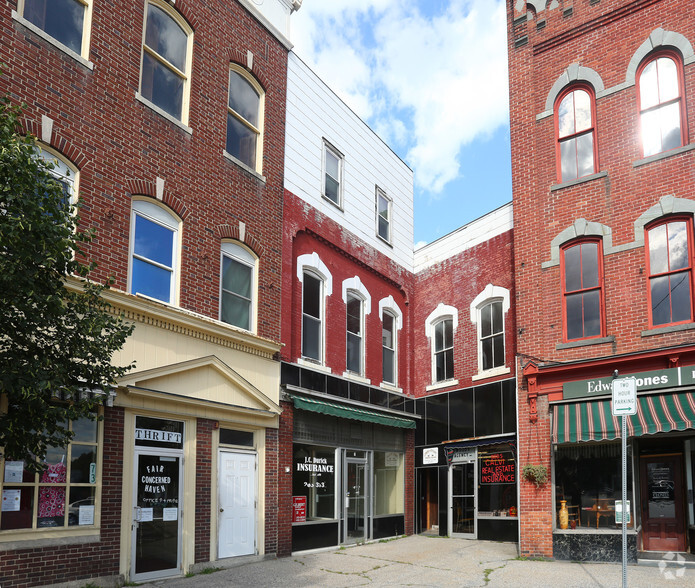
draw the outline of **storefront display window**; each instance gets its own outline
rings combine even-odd
[[[294,451],[293,497],[306,497],[306,521],[333,519],[337,518],[336,514],[335,483],[335,449],[295,444]]]
[[[97,486],[98,438],[99,422],[85,418],[71,422],[74,438],[66,448],[49,447],[46,453],[43,472],[35,473],[29,470],[25,462],[13,460],[8,456],[2,463],[0,530],[39,529],[90,526],[95,524],[95,517]]]
[[[374,451],[374,489],[375,503],[374,512],[375,516],[404,513],[405,509],[404,500],[404,454],[396,452],[384,452]]]
[[[503,517],[516,516],[517,512],[516,469],[516,462],[514,452],[508,446],[497,446],[478,449],[478,516],[499,516]]]
[[[605,528],[615,528],[615,502],[621,500],[622,493],[621,452],[621,443],[612,443],[590,444],[559,446],[555,451],[555,469],[556,501],[564,500],[570,515],[575,515],[578,525],[596,529]],[[632,467],[631,446],[628,445],[627,499],[634,505],[632,494]]]

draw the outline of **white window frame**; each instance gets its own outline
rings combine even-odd
[[[347,370],[347,349],[346,352],[346,370],[343,375],[347,377],[352,377],[359,376],[364,383],[371,383],[364,378],[366,367],[365,340],[366,342],[366,318],[371,312],[371,295],[358,276],[355,276],[342,281],[342,299],[347,308],[348,296],[351,295],[362,300],[362,306],[361,329],[362,335],[361,339],[360,366],[360,373]],[[347,324],[346,326],[346,342],[347,340]]]
[[[242,67],[231,62],[229,69],[242,77],[255,89],[259,96],[258,117],[258,127],[255,126],[234,110],[229,105],[229,92],[230,90],[228,82],[228,89],[227,112],[243,125],[252,131],[256,134],[256,160],[250,169],[258,174],[262,174],[264,134],[265,92],[256,79],[252,76]],[[226,130],[224,155],[247,169],[249,166],[230,153],[226,151],[226,138],[230,129]]]
[[[70,204],[74,206],[77,202],[78,186],[79,172],[75,166],[56,151],[48,146],[41,144],[37,144],[39,151],[38,156],[45,161],[54,163],[53,169],[48,170],[55,178],[68,185],[70,200]]]
[[[364,300],[355,290],[348,290],[346,298],[346,312],[352,299],[359,302],[359,332],[356,333],[348,329],[347,312],[346,315],[346,374],[355,374],[359,376],[363,376],[365,371],[365,323]],[[359,370],[351,370],[348,364],[349,338],[352,335],[359,340],[358,358],[359,362]]]
[[[470,305],[470,320],[476,326],[477,332],[477,341],[478,373],[471,378],[475,381],[481,379],[510,373],[510,367],[506,365],[506,354],[507,350],[506,331],[505,326],[507,315],[510,309],[510,291],[503,287],[488,284],[482,292],[477,295]],[[482,341],[481,324],[482,326],[481,313],[483,308],[496,300],[501,300],[502,304],[502,334],[504,339],[505,357],[505,363],[501,366],[496,367],[487,370],[483,370],[483,362]]]
[[[175,123],[183,126],[188,125],[190,104],[190,86],[192,67],[193,39],[194,34],[191,28],[184,18],[168,3],[163,0],[146,0],[144,8],[139,79],[138,90],[135,97],[144,103],[161,115]],[[146,37],[148,8],[150,4],[158,7],[180,26],[187,35],[186,60],[185,71],[180,70],[153,50],[148,47],[146,51],[145,41]],[[149,99],[142,95],[142,82],[144,58],[146,52],[159,62],[182,78],[184,85],[182,95],[181,118],[176,117],[167,112]]]
[[[454,378],[440,381],[436,380],[435,330],[436,325],[446,319],[452,320],[452,347],[458,326],[458,309],[452,306],[441,303],[428,315],[425,321],[425,332],[427,337],[430,341],[431,359],[431,377],[432,385],[426,388],[427,391],[439,388],[458,384],[458,380]],[[454,360],[454,370],[456,363]]]
[[[342,210],[343,208],[343,184],[344,158],[343,154],[329,143],[328,141],[324,140],[323,144],[322,161],[322,197],[328,202]],[[338,160],[338,178],[332,178],[338,182],[337,202],[334,201],[326,195],[326,178],[328,174],[327,169],[327,154],[329,153]]]
[[[400,391],[398,388],[398,369],[399,347],[399,338],[398,331],[402,330],[403,322],[403,314],[399,307],[391,295],[379,301],[379,316],[383,326],[384,315],[389,314],[393,319],[394,328],[393,339],[394,371],[394,382],[381,381],[381,386]],[[382,342],[382,363],[383,361],[383,340]],[[382,379],[383,381],[383,362],[382,364]]]
[[[392,208],[393,202],[380,187],[376,187],[376,193],[375,208],[376,236],[380,239],[389,244],[392,244]],[[383,217],[380,212],[380,208],[379,204],[381,198],[386,202],[387,213],[387,217]],[[387,230],[387,236],[380,235],[380,219],[385,219]]]
[[[81,47],[80,51],[76,52],[36,25],[25,18],[25,8],[26,0],[18,0],[17,6],[17,10],[12,12],[12,17],[33,32],[49,42],[84,65],[92,69],[93,65],[89,60],[89,54],[91,35],[92,16],[93,8],[93,0],[73,0],[77,3],[85,6],[83,25]]]
[[[257,294],[258,258],[247,248],[238,242],[230,241],[223,241],[221,245],[220,260],[220,287],[219,298],[220,302],[219,315],[219,320],[222,321],[223,289],[223,278],[224,258],[227,257],[237,262],[250,268],[251,272],[251,288],[249,304],[249,325],[248,329],[234,325],[230,325],[255,333],[257,328]]]
[[[300,357],[297,359],[299,364],[309,365],[313,367],[319,366],[323,366],[326,372],[331,372],[330,368],[325,367],[325,350],[326,308],[327,298],[332,295],[332,275],[317,253],[299,255],[297,259],[297,278],[302,286],[301,295],[301,301],[300,344]],[[304,297],[304,275],[306,272],[321,281],[320,306],[321,320],[319,350],[320,360],[303,356],[304,346],[304,334],[302,326],[304,313],[303,311]]]
[[[150,298],[146,295],[132,291],[133,262],[135,238],[135,220],[137,215],[171,230],[172,234],[172,262],[169,301],[154,299],[164,304],[178,306],[179,282],[180,278],[179,271],[180,259],[181,221],[169,210],[149,200],[141,199],[134,199],[131,208],[131,214],[127,289],[129,293]]]

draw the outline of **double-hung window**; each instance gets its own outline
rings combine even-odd
[[[306,358],[322,362],[323,337],[323,281],[311,273],[304,272],[303,277],[302,310],[302,356]]]
[[[691,321],[693,316],[692,300],[693,258],[692,246],[693,240],[692,218],[674,218],[647,228],[649,283],[648,293],[650,306],[650,321],[652,326],[658,326]]]
[[[146,5],[145,25],[143,39],[140,91],[141,96],[166,114],[186,124],[188,117],[188,100],[190,89],[191,54],[193,33],[185,21],[164,0],[150,0]]]
[[[346,329],[347,333],[346,352],[346,366],[348,371],[357,374],[363,374],[363,356],[364,342],[363,338],[364,322],[364,304],[361,298],[350,292],[347,292],[347,308]]]
[[[24,461],[12,459],[10,455],[0,457],[0,493],[2,497],[2,507],[0,511],[0,530],[34,530],[87,527],[98,525],[98,477],[101,454],[99,421],[83,418],[70,422],[69,426],[74,435],[67,447],[48,447],[44,458],[43,471],[39,473],[32,472]]]
[[[396,318],[389,311],[384,311],[382,321],[382,378],[383,382],[394,385],[397,383],[396,376],[396,338],[397,334],[396,327]]]
[[[247,249],[234,243],[222,243],[221,293],[220,320],[249,331],[253,331],[254,318],[255,278],[257,260]]]
[[[337,206],[342,208],[342,185],[343,163],[343,157],[335,148],[324,142],[323,163],[324,170],[323,187],[323,196]]]
[[[147,201],[135,200],[132,207],[131,232],[131,253],[129,279],[129,291],[134,294],[139,293],[170,304],[176,304],[176,294],[179,221],[171,214],[158,205]]]
[[[434,325],[433,367],[435,383],[453,379],[453,368],[454,364],[453,347],[453,320],[450,318],[444,318]]]
[[[18,9],[19,15],[64,47],[84,58],[88,59],[88,53],[92,0],[19,0]]]
[[[561,95],[557,108],[557,120],[559,167],[560,182],[566,182],[595,173],[596,168],[596,145],[594,127],[594,97],[587,87],[573,87],[567,92]]]
[[[639,92],[641,135],[644,158],[652,155],[682,146],[684,111],[684,102],[682,98],[682,76],[680,59],[674,54],[668,52],[659,54],[644,65],[639,72]]]
[[[479,322],[480,334],[480,343],[482,370],[485,371],[505,365],[504,326],[504,321],[503,304],[502,300],[494,300],[485,304],[480,310]]]
[[[392,203],[390,199],[386,197],[383,191],[377,188],[376,195],[376,209],[377,235],[389,244],[391,241],[391,211]]]
[[[256,172],[261,173],[262,147],[263,99],[264,95],[261,88],[255,80],[247,76],[242,69],[232,65],[229,72],[229,92],[228,96],[226,152]]]
[[[563,296],[565,335],[567,341],[601,336],[603,331],[604,317],[603,304],[603,277],[601,240],[596,240],[571,243],[562,248],[562,264]]]
[[[62,158],[42,147],[38,147],[40,156],[43,160],[52,164],[52,168],[48,171],[61,186],[63,191],[65,205],[75,204],[76,200],[76,184],[77,172],[73,167],[68,165]]]

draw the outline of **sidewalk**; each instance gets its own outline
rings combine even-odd
[[[143,586],[165,588],[209,588],[234,586],[257,587],[333,587],[337,588],[358,586],[463,587],[538,587],[559,588],[582,587],[620,587],[622,583],[622,565],[614,564],[522,560],[517,558],[517,544],[422,536],[412,536],[385,542],[277,559],[264,559],[208,573],[199,573],[191,577],[153,582]],[[632,588],[661,586],[670,587],[695,586],[695,569],[677,565],[669,567],[664,561],[652,566],[627,566],[628,587]]]

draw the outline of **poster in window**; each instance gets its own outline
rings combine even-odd
[[[21,489],[12,489],[10,490],[3,490],[2,497],[2,512],[15,512],[20,510],[21,494]]]
[[[79,505],[79,514],[78,525],[94,525],[94,505]]]
[[[4,482],[7,484],[10,483],[20,483],[23,481],[23,477],[24,461],[9,461],[9,460],[5,462]]]

